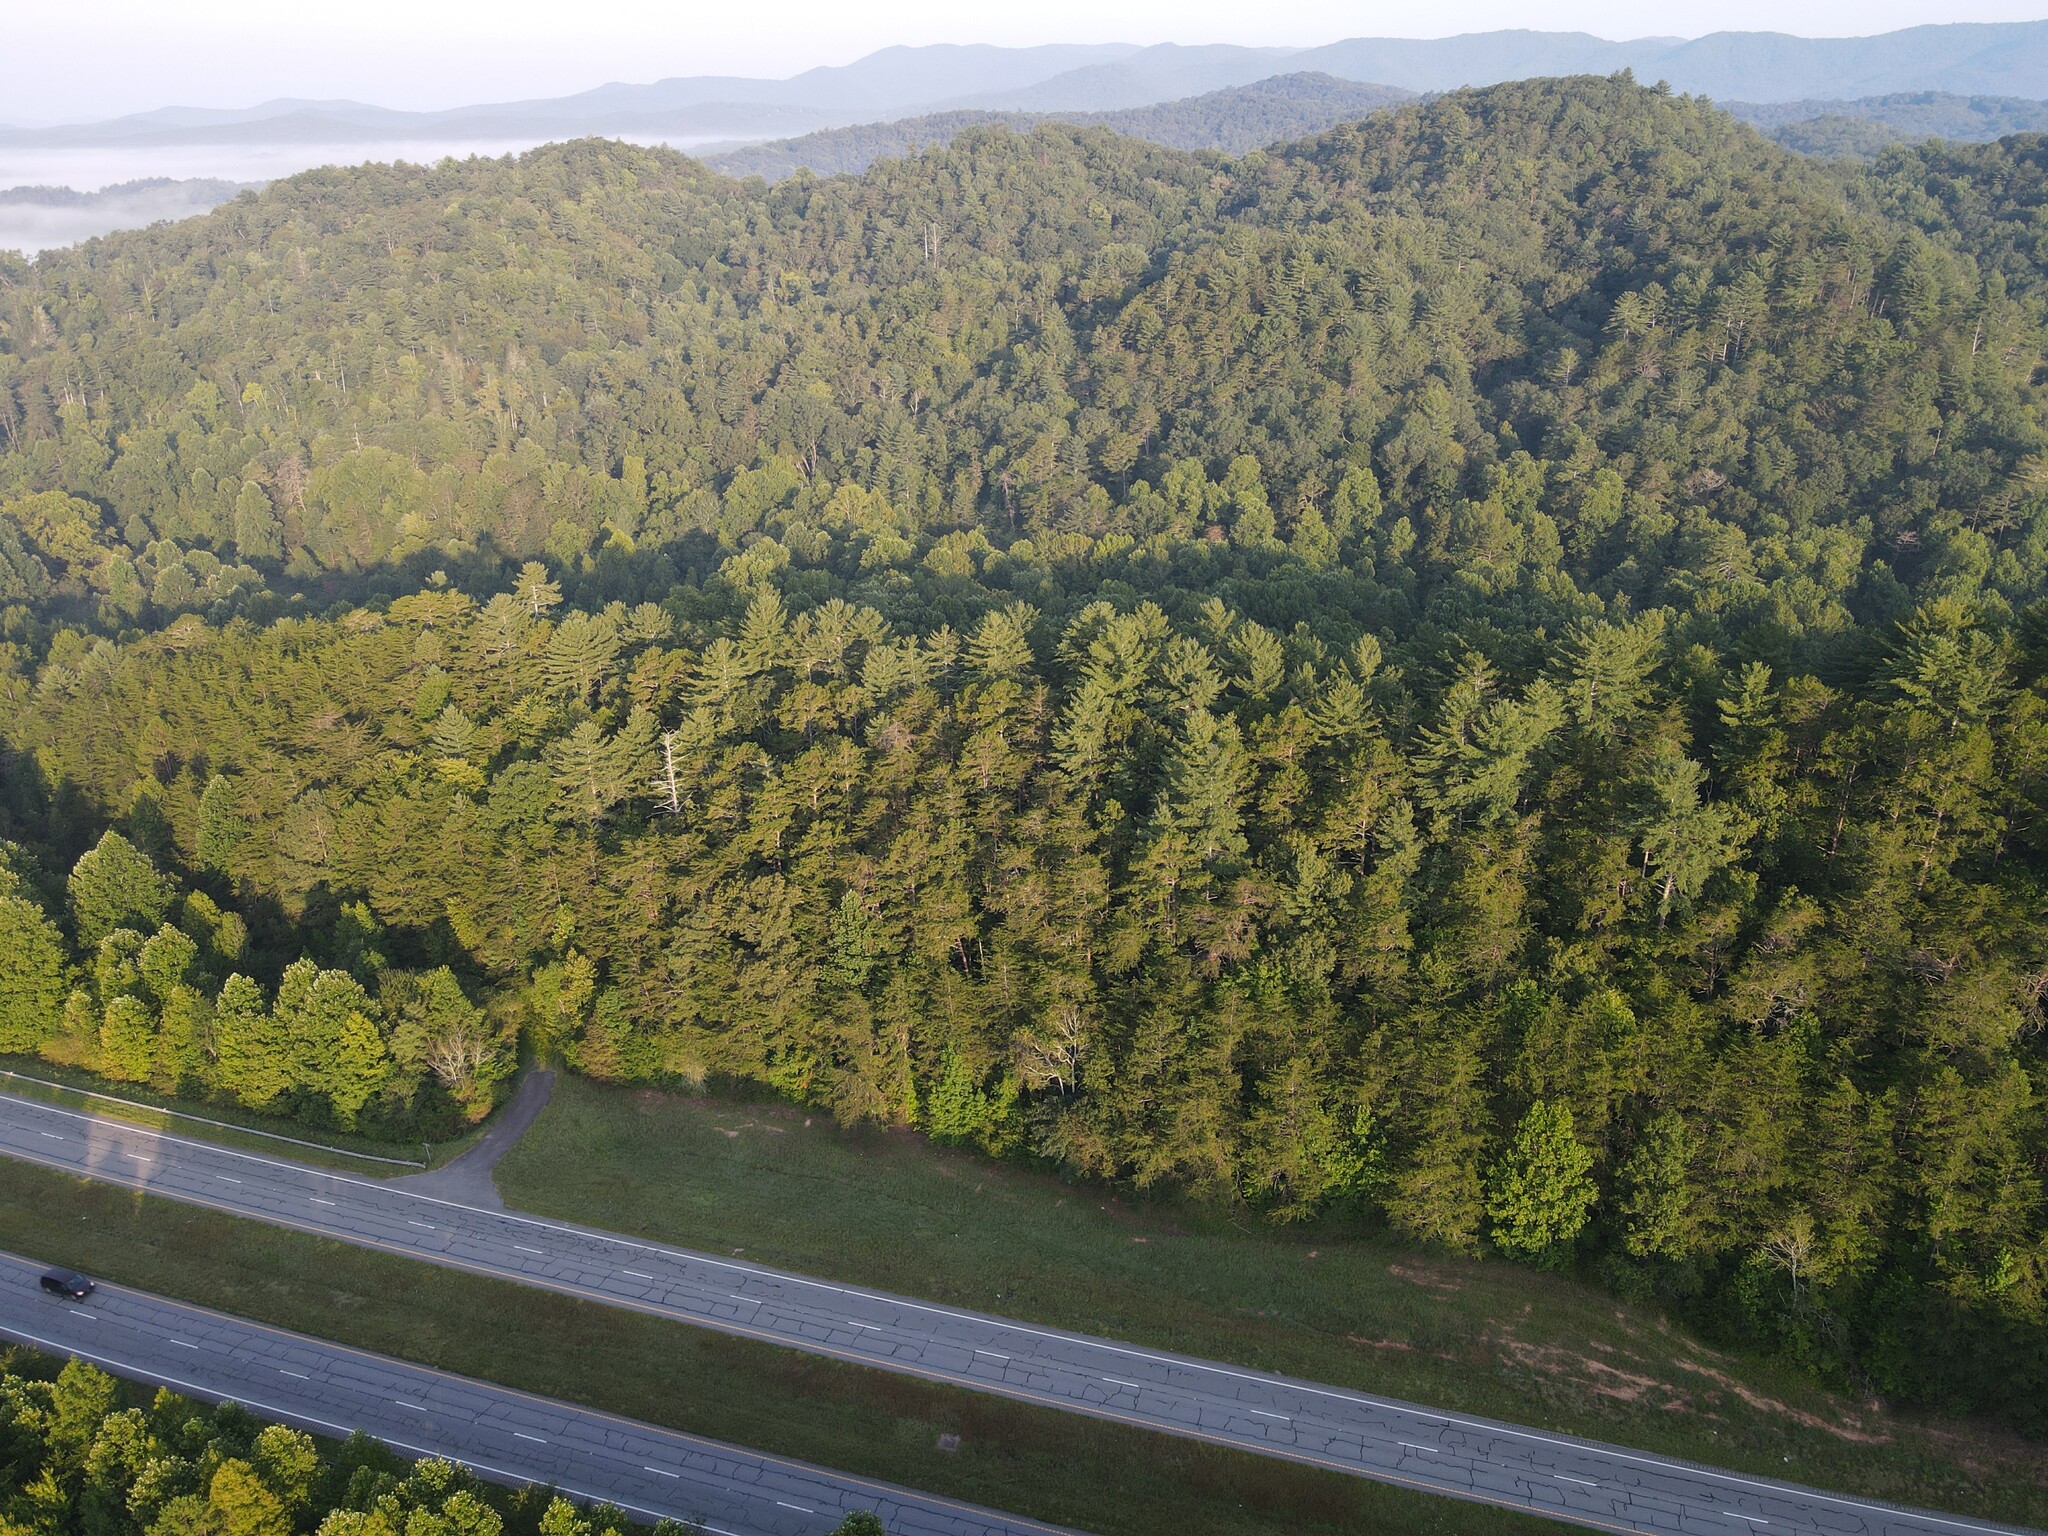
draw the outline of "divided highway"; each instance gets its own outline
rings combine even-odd
[[[1063,1536],[1054,1528],[444,1373],[104,1283],[83,1304],[47,1297],[37,1288],[40,1265],[0,1252],[0,1335],[55,1355],[77,1355],[113,1373],[208,1401],[235,1401],[258,1415],[329,1436],[362,1430],[408,1455],[438,1457],[466,1465],[495,1482],[549,1484],[586,1501],[607,1501],[644,1520],[671,1518],[695,1523],[714,1536],[812,1536],[833,1530],[852,1509],[876,1510],[892,1532],[913,1536]]]
[[[854,1362],[1448,1495],[1530,1511],[1604,1530],[1769,1536],[2006,1536],[2018,1528],[1850,1497],[1288,1378],[940,1306],[510,1212],[485,1211],[371,1180],[226,1148],[0,1093],[0,1155],[276,1224]]]

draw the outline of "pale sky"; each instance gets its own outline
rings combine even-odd
[[[430,108],[573,92],[603,83],[712,72],[784,77],[817,64],[841,64],[889,43],[1206,42],[1307,46],[1355,36],[1438,36],[1508,27],[1588,31],[1604,37],[1695,36],[1718,30],[1772,30],[1815,36],[1867,34],[1928,22],[2033,20],[2048,15],[2048,0],[1672,0],[1653,7],[1631,0],[1443,0],[1427,6],[1371,0],[1033,0],[1028,4],[926,0],[797,0],[747,5],[701,0],[67,0],[61,4],[9,6],[8,67],[0,78],[0,123],[83,121],[165,105],[246,106],[275,96],[347,97],[393,107]]]

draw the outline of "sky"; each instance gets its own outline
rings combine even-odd
[[[62,5],[17,6],[7,28],[11,66],[0,78],[0,124],[88,121],[166,105],[241,107],[279,96],[349,98],[415,110],[566,93],[610,81],[721,73],[782,77],[898,43],[1205,42],[1307,46],[1355,36],[1439,36],[1509,27],[1585,31],[1611,38],[1757,29],[1817,36],[1859,35],[1930,22],[2034,20],[2048,15],[2048,0],[1670,0],[1651,8],[1636,0],[1437,0],[1427,7],[1374,0],[1031,0],[1030,4],[949,0],[786,0],[751,6],[701,0],[123,0],[68,0]]]

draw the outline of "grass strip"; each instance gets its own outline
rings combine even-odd
[[[2048,1527],[2048,1453],[2039,1445],[1985,1426],[1919,1419],[1834,1395],[1792,1368],[1708,1349],[1647,1307],[1633,1307],[1571,1276],[1417,1251],[1370,1231],[1334,1224],[1279,1231],[1224,1209],[1176,1199],[1140,1200],[937,1144],[911,1133],[844,1128],[778,1101],[609,1087],[563,1075],[547,1110],[497,1167],[498,1188],[515,1208],[840,1280],[1218,1359],[1879,1499]]]
[[[0,1075],[0,1091],[241,1149],[347,1170],[368,1177],[397,1177],[444,1165],[480,1139],[489,1122],[442,1142],[393,1141],[343,1132],[311,1129],[301,1122],[211,1101],[195,1101],[160,1092],[144,1084],[117,1084],[72,1066],[36,1058],[0,1056],[0,1069],[17,1075]],[[371,1159],[394,1159],[419,1164],[423,1166],[400,1166]],[[210,1123],[196,1123],[180,1116],[195,1117]]]
[[[1199,1531],[1224,1536],[1300,1536],[1369,1530],[1383,1536],[1537,1536],[1562,1529],[1548,1521],[821,1358],[272,1227],[0,1159],[0,1232],[11,1249],[115,1282],[453,1372],[1059,1524],[1116,1536]],[[959,1436],[957,1449],[940,1449],[940,1436]]]

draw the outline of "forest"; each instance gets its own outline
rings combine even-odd
[[[1707,104],[1616,76],[1459,91],[1243,157],[1170,150],[1089,126],[987,127],[852,178],[735,181],[670,152],[588,140],[496,160],[308,172],[197,218],[0,267],[0,1049],[325,1124],[435,1134],[483,1113],[522,1051],[616,1082],[752,1082],[850,1122],[901,1126],[1086,1178],[1234,1203],[1272,1223],[1346,1223],[1585,1276],[1867,1391],[2048,1428],[2048,1055],[2048,403],[2035,213],[2042,141],[1890,151],[1868,166],[1803,161]]]
[[[444,1460],[404,1461],[366,1434],[334,1446],[281,1424],[262,1424],[236,1404],[205,1408],[162,1388],[142,1407],[112,1376],[74,1358],[59,1369],[32,1354],[0,1351],[0,1527],[13,1536],[402,1536],[624,1536],[638,1528],[619,1509],[581,1510],[551,1490],[529,1485],[514,1492],[493,1488]],[[858,1511],[839,1527],[840,1536],[874,1536],[883,1529],[873,1515]],[[665,1520],[653,1527],[658,1536],[682,1536],[693,1527]]]

